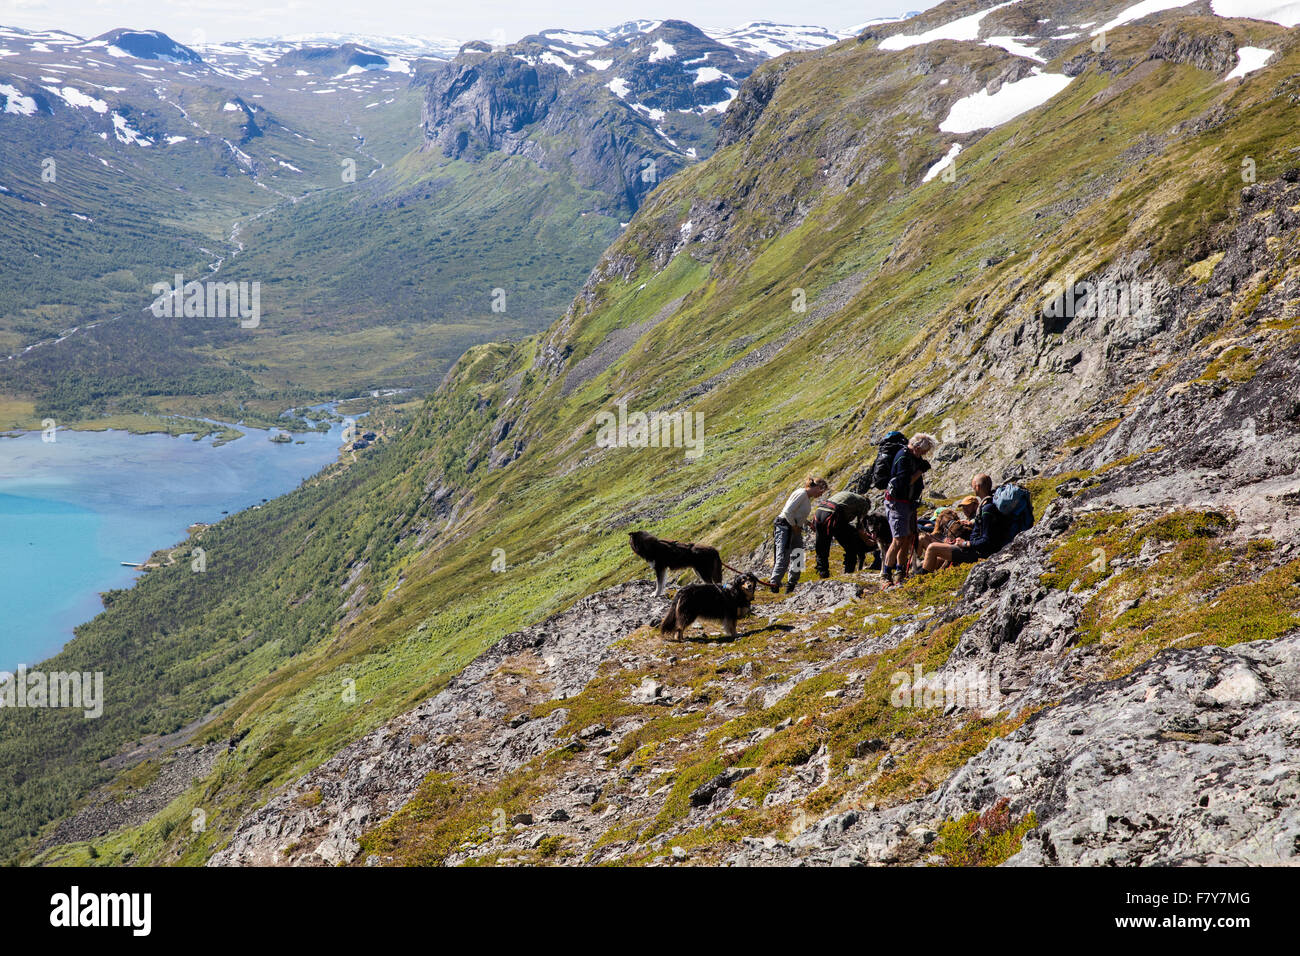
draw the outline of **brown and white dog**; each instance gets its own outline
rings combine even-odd
[[[654,568],[657,585],[656,596],[663,596],[666,575],[669,570],[693,568],[703,581],[721,583],[723,579],[722,561],[717,550],[708,546],[658,539],[641,530],[629,533],[631,548],[636,555],[651,563]]]
[[[755,575],[747,573],[737,577],[730,585],[710,584],[688,585],[678,591],[660,627],[661,633],[674,635],[677,640],[682,639],[685,630],[698,620],[702,619],[720,623],[727,637],[736,638],[736,624],[739,619],[748,616],[758,582]]]

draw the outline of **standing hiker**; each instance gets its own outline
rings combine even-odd
[[[774,561],[771,579],[772,592],[779,592],[781,581],[789,567],[790,575],[786,593],[792,593],[797,584],[804,565],[804,550],[803,533],[809,522],[813,501],[827,491],[828,485],[824,479],[809,475],[801,487],[792,492],[774,523]],[[794,567],[790,569],[791,553],[797,551]]]
[[[917,524],[917,509],[921,500],[924,483],[924,473],[932,467],[926,458],[937,445],[937,440],[931,434],[919,433],[912,437],[907,446],[899,451],[894,458],[885,497],[885,511],[893,539],[884,557],[881,572],[883,583],[888,587],[906,580],[918,531]],[[896,568],[899,573],[898,581],[894,581],[893,572]]]
[[[829,577],[829,555],[832,540],[839,542],[845,552],[844,567],[845,573],[851,573],[863,564],[869,548],[853,522],[866,518],[870,514],[871,502],[866,496],[845,490],[832,495],[817,507],[814,521],[815,537],[816,571],[822,579]]]

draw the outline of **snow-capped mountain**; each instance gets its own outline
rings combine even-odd
[[[780,24],[767,21],[754,21],[735,29],[726,31],[706,30],[707,34],[722,43],[740,50],[764,57],[775,57],[790,51],[818,49],[854,35],[850,32],[835,32],[819,26]]]
[[[630,214],[660,178],[712,151],[721,117],[745,79],[766,57],[724,44],[684,20],[667,20],[636,25],[653,27],[643,32],[624,25],[611,31],[544,31],[498,49],[480,41],[469,42],[451,63],[432,64],[415,77],[427,87],[422,125],[431,146],[448,156],[472,161],[495,151],[526,155],[544,168],[572,169],[582,185],[606,194],[609,208]]]
[[[766,58],[792,51],[814,49],[826,46],[853,35],[849,32],[836,32],[820,26],[779,24],[768,21],[753,21],[735,29],[701,28],[701,32],[720,43],[746,53]],[[614,41],[654,33],[665,21],[659,20],[632,20],[609,29],[575,30],[557,28],[544,30],[528,38],[560,47],[588,50],[606,46]]]
[[[239,41],[243,44],[281,45],[295,48],[339,46],[347,44],[408,58],[426,57],[448,59],[454,57],[463,42],[449,38],[412,35],[389,35],[323,32],[296,34],[277,37]]]
[[[348,42],[338,46],[311,46],[290,50],[276,59],[273,65],[285,69],[292,68],[298,76],[307,73],[330,77],[343,77],[375,71],[383,71],[406,74],[410,72],[410,61],[403,57]]]
[[[152,30],[142,31],[118,28],[80,44],[81,48],[88,50],[100,49],[112,56],[165,62],[177,64],[194,64],[202,62],[201,56],[192,49],[174,40],[162,32]]]
[[[844,33],[855,36],[870,28],[899,23],[919,15],[921,11],[913,10],[896,17],[884,17],[876,18],[845,28]]]

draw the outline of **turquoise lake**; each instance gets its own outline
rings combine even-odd
[[[0,671],[12,671],[20,664],[35,665],[58,651],[73,635],[73,629],[101,611],[100,592],[129,586],[142,573],[120,562],[143,562],[155,551],[185,539],[187,528],[197,522],[216,523],[224,512],[234,513],[285,493],[336,459],[342,439],[342,424],[335,424],[329,433],[293,434],[302,444],[269,442],[268,432],[239,426],[245,437],[218,447],[209,439],[194,441],[191,436],[135,435],[120,431],[96,432],[60,431],[51,443],[36,431],[0,441]]]

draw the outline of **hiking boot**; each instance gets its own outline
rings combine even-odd
[[[773,578],[770,585],[771,592],[775,594],[780,593],[781,583],[780,578]]]
[[[882,585],[887,588],[893,586],[892,569],[886,566],[882,566],[880,574]]]
[[[796,582],[792,581],[786,585],[785,593],[788,595],[794,593],[796,586]]]

